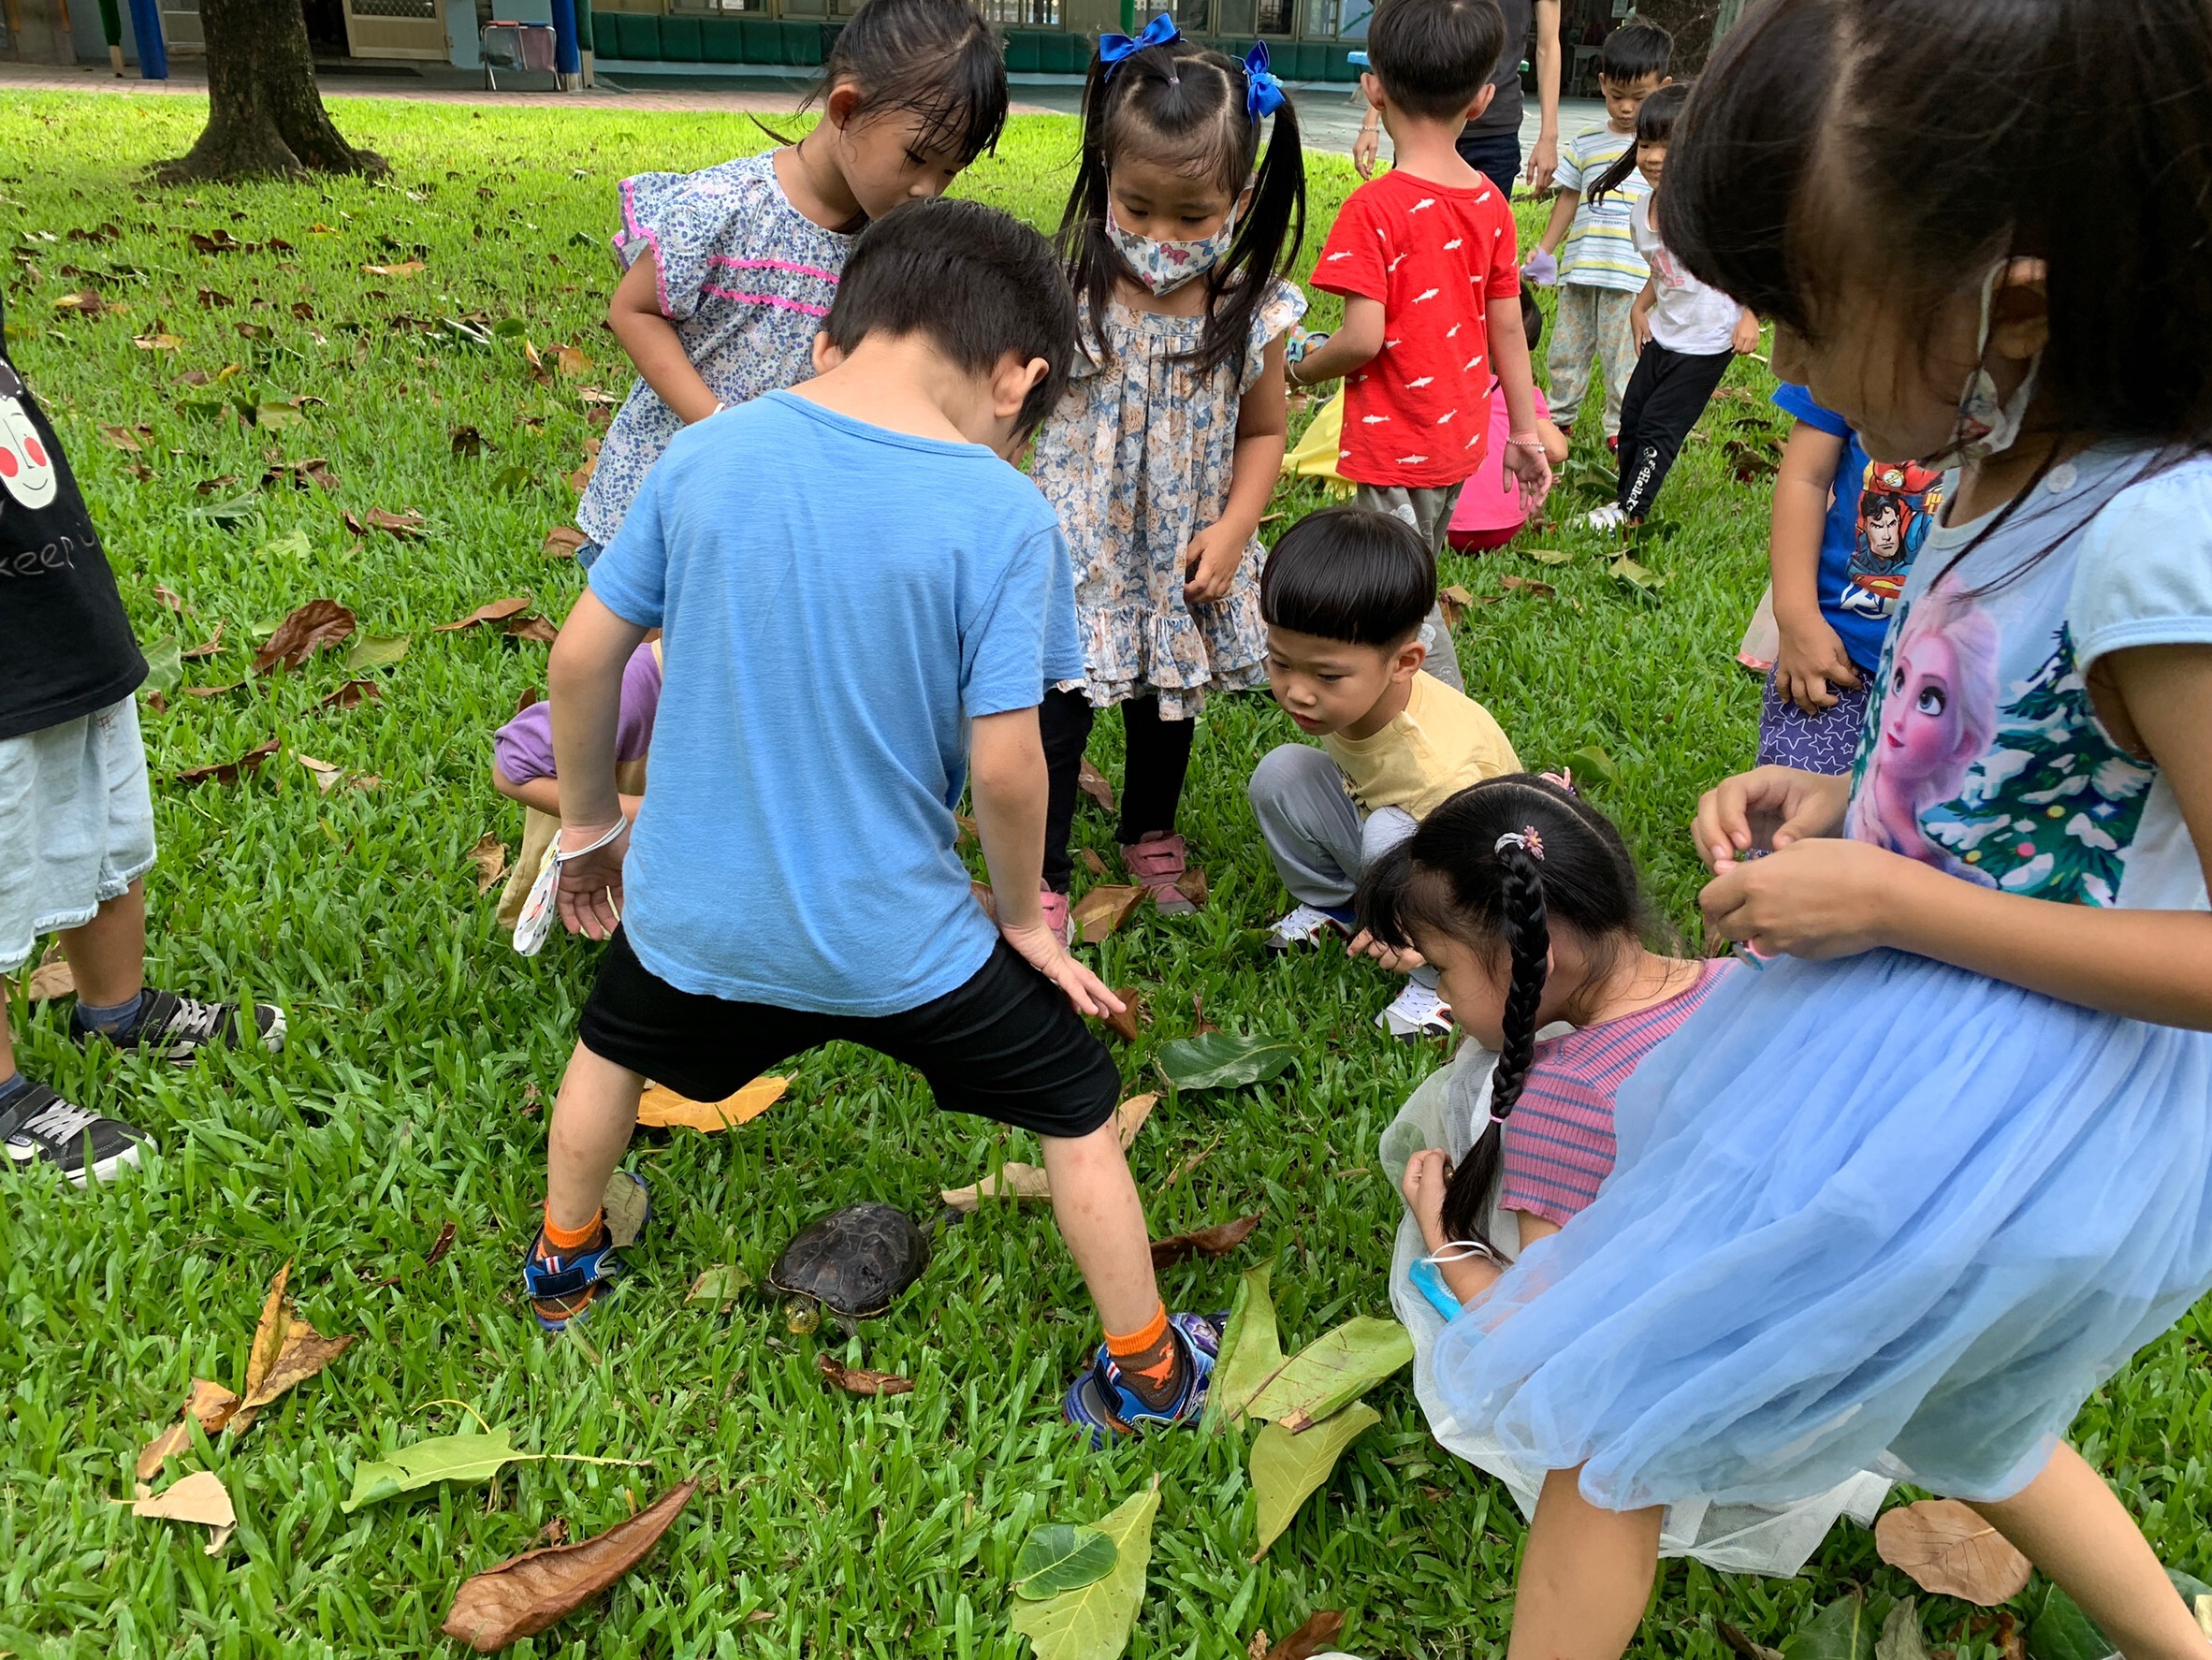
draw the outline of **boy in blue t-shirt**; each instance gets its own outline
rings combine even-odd
[[[1045,925],[1039,905],[1047,785],[1037,712],[1047,685],[1083,674],[1067,550],[1051,507],[1008,459],[1064,389],[1076,337],[1073,301],[1046,241],[1008,215],[972,201],[902,205],[861,236],[815,347],[818,378],[713,415],[680,431],[650,473],[556,644],[548,677],[561,817],[558,910],[569,928],[609,942],[552,1117],[545,1220],[523,1268],[534,1313],[552,1331],[583,1315],[620,1266],[601,1205],[632,1131],[645,1074],[692,1099],[717,1100],[788,1056],[839,1039],[866,1045],[920,1070],[939,1104],[1037,1132],[1062,1233],[1097,1303],[1108,1339],[1069,1392],[1068,1412],[1096,1435],[1198,1415],[1219,1335],[1202,1317],[1167,1316],[1155,1285],[1143,1213],[1115,1134],[1118,1069],[1081,1019],[1122,1007]],[[650,627],[666,631],[649,788],[632,834],[620,815],[612,760],[622,667]],[[954,807],[970,781],[979,838],[997,899],[996,924],[976,902],[955,846]]]
[[[1852,767],[1890,617],[1906,575],[1943,501],[1940,474],[1911,464],[1871,462],[1843,418],[1817,403],[1804,386],[1783,384],[1771,401],[1797,418],[1783,451],[1774,492],[1770,549],[1774,617],[1781,636],[1777,659],[1767,681],[1760,723],[1757,762],[1837,776]]]

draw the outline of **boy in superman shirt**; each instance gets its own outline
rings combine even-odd
[[[1344,376],[1346,406],[1338,472],[1356,486],[1358,505],[1400,517],[1441,555],[1458,491],[1480,469],[1487,452],[1492,375],[1503,389],[1510,418],[1504,467],[1520,484],[1532,511],[1549,490],[1551,475],[1538,431],[1528,346],[1521,313],[1515,226],[1504,194],[1459,156],[1455,141],[1465,122],[1480,115],[1493,93],[1488,78],[1504,46],[1502,15],[1490,0],[1385,0],[1373,16],[1362,89],[1394,142],[1395,168],[1354,191],[1340,212],[1315,270],[1314,285],[1345,297],[1344,325],[1289,368],[1292,379],[1307,386]],[[1463,692],[1465,683],[1439,605],[1421,628],[1428,674]]]

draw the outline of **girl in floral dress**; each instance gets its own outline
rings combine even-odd
[[[1164,910],[1184,910],[1185,843],[1173,828],[1199,710],[1210,692],[1257,688],[1266,679],[1258,583],[1263,553],[1256,531],[1284,455],[1288,416],[1283,339],[1305,310],[1302,295],[1276,273],[1294,255],[1303,229],[1304,178],[1295,116],[1259,46],[1243,62],[1193,45],[1162,15],[1138,37],[1105,36],[1086,84],[1082,163],[1058,237],[1083,312],[1075,380],[1037,439],[1032,474],[1057,512],[1070,548],[1087,676],[1049,691],[1040,712],[1051,784],[1043,875],[1047,922],[1065,934],[1071,866],[1068,844],[1084,750],[1096,707],[1122,705],[1128,738],[1119,838],[1127,868]]]

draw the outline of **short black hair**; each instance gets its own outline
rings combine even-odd
[[[1318,510],[1284,533],[1263,566],[1260,581],[1260,608],[1266,623],[1323,639],[1382,648],[1395,648],[1418,633],[1435,603],[1437,577],[1434,555],[1413,527],[1393,515],[1346,505]]]
[[[1658,23],[1639,19],[1627,22],[1606,37],[1600,49],[1596,68],[1600,75],[1618,83],[1632,83],[1648,76],[1664,78],[1669,71],[1673,42],[1671,35]]]
[[[1542,339],[1545,327],[1545,319],[1533,285],[1525,279],[1521,282],[1519,298],[1521,316],[1528,346],[1534,352]]]
[[[1495,74],[1506,45],[1506,25],[1496,0],[1384,0],[1374,11],[1366,40],[1370,66],[1389,97],[1417,118],[1442,120],[1462,116]]]
[[[852,116],[858,123],[904,112],[919,122],[913,146],[921,153],[950,150],[968,164],[997,143],[1007,117],[1010,101],[1001,44],[973,0],[867,0],[838,31],[807,102],[823,104],[838,84],[852,83],[860,95]]]
[[[1050,371],[1024,401],[1019,427],[1026,433],[1041,421],[1065,390],[1075,345],[1076,313],[1074,299],[1053,248],[1037,230],[1001,211],[972,200],[938,198],[905,203],[866,227],[848,258],[822,331],[838,350],[849,352],[869,334],[924,334],[965,371],[983,374],[1011,351],[1025,360],[1043,357]]]

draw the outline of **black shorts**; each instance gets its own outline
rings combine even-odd
[[[920,1070],[941,1108],[972,1114],[1048,1136],[1073,1138],[1088,1135],[1112,1117],[1120,1095],[1115,1062],[1059,990],[1000,939],[982,968],[956,990],[904,1012],[878,1017],[822,1014],[685,992],[656,977],[641,963],[618,927],[610,941],[580,1021],[580,1041],[596,1055],[696,1100],[722,1099],[780,1060],[832,1041],[851,1041]]]

